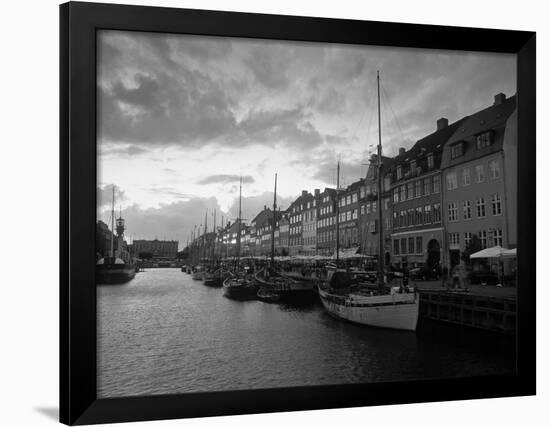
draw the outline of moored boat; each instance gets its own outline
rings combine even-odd
[[[257,295],[257,288],[254,284],[251,278],[247,277],[243,274],[235,274],[237,275],[232,275],[224,280],[223,285],[223,292],[224,296],[232,299],[241,300],[248,300],[255,299]]]
[[[136,266],[133,264],[126,263],[123,259],[115,257],[106,257],[100,259],[96,264],[96,284],[120,284],[125,283],[133,279],[136,274]]]
[[[319,285],[319,295],[324,308],[332,315],[354,323],[377,327],[414,331],[416,330],[419,308],[419,298],[418,294],[399,287],[393,287],[388,294],[380,294],[370,291],[365,292],[360,290],[352,291],[348,289],[341,291],[331,287],[330,282]],[[338,270],[331,279],[335,282],[345,283],[349,278],[336,277],[341,274]]]
[[[267,302],[276,302],[280,301],[281,297],[282,296],[278,293],[265,288],[260,288],[257,292],[257,298],[262,301]]]
[[[332,315],[359,324],[387,328],[415,331],[417,324],[419,308],[419,298],[416,292],[410,292],[404,286],[391,288],[389,292],[385,285],[384,256],[384,232],[381,226],[378,234],[378,269],[377,273],[378,287],[372,290],[363,290],[356,286],[357,278],[352,279],[352,272],[338,268],[339,262],[339,203],[336,203],[336,259],[335,268],[330,269],[326,282],[318,287],[319,295],[325,309]],[[383,173],[381,131],[380,126],[380,78],[377,74],[378,99],[379,138],[376,156],[372,158],[371,167],[375,168],[377,179],[377,204],[382,207],[382,179]],[[383,224],[383,209],[378,209],[378,224]],[[340,162],[337,166],[337,195],[339,190],[339,178]]]
[[[205,272],[203,267],[199,265],[194,268],[192,272],[192,279],[195,280],[202,280],[203,276]]]

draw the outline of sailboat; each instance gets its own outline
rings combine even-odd
[[[376,292],[369,290],[351,290],[351,278],[348,271],[339,268],[339,201],[337,196],[336,211],[336,266],[328,273],[328,280],[319,286],[319,295],[325,309],[332,315],[358,324],[386,328],[415,331],[417,324],[419,308],[419,298],[417,292],[407,292],[401,287],[394,287],[388,290],[384,283],[384,249],[382,195],[382,147],[380,109],[380,76],[378,71],[377,76],[378,98],[378,131],[379,140],[377,150],[377,162],[378,200],[379,242],[378,267],[378,288]],[[337,172],[337,195],[339,190],[339,162]]]
[[[114,249],[115,227],[115,214],[114,210],[115,196],[115,189],[113,185],[111,220],[110,249],[108,257],[104,257],[98,260],[95,267],[96,279],[96,284],[120,284],[125,283],[133,279],[136,273],[136,268],[129,253],[121,250],[121,244],[123,240],[124,222],[121,215],[117,220],[118,248],[116,255]]]
[[[234,271],[223,282],[223,295],[232,299],[244,300],[255,299],[257,290],[254,284],[253,279],[249,273],[240,269],[240,248],[241,236],[242,194],[242,177],[240,178],[239,195],[239,212],[237,220],[236,260]]]
[[[273,212],[271,230],[271,255],[269,267],[262,270],[255,274],[255,278],[256,282],[260,288],[257,293],[258,299],[268,302],[275,302],[281,300],[290,301],[298,298],[315,296],[315,290],[317,286],[317,281],[312,278],[302,277],[299,278],[287,275],[275,270],[274,261],[275,248],[274,244],[275,240],[275,228],[277,219],[276,215],[277,209],[277,174],[275,174]]]

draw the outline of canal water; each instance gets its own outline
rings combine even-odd
[[[150,269],[136,275],[135,279],[124,285],[97,286],[98,334],[98,397],[114,397],[210,391],[354,383],[471,376],[513,372],[514,360],[497,350],[493,351],[473,345],[458,345],[449,340],[442,341],[423,334],[363,327],[340,321],[327,314],[319,302],[300,306],[270,304],[257,301],[238,302],[225,298],[220,288],[209,288],[176,269]]]

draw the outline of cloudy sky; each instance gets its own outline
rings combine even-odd
[[[377,144],[376,71],[380,69],[382,86],[382,122],[384,155],[394,156],[400,146],[409,147],[417,140],[434,131],[436,120],[445,116],[451,122],[490,105],[495,94],[502,92],[509,96],[516,92],[515,56],[505,55],[258,40],[104,31],[98,37],[98,216],[109,222],[112,184],[117,188],[117,212],[120,205],[127,222],[127,237],[178,239],[182,248],[194,227],[203,224],[207,207],[211,227],[214,208],[217,212],[217,222],[237,217],[239,175],[243,177],[243,217],[249,220],[265,205],[272,205],[274,172],[279,174],[278,193],[279,204],[284,208],[303,190],[335,186],[336,157],[342,158],[342,181],[348,184],[365,175],[366,160]]]

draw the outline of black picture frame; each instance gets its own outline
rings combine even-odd
[[[536,36],[534,32],[452,27],[213,11],[73,2],[60,5],[60,421],[69,425],[301,410],[529,395],[536,394],[535,349],[535,258],[536,214],[535,145],[536,89],[535,84]],[[517,373],[508,375],[369,384],[340,385],[207,393],[102,399],[96,398],[96,290],[94,272],[95,247],[95,235],[96,207],[96,31],[101,29],[290,40],[506,53],[517,54],[518,128],[518,218],[518,266]]]

